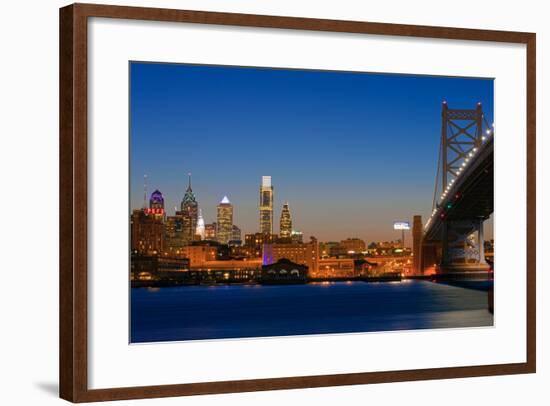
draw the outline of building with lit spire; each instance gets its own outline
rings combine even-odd
[[[219,243],[226,244],[232,239],[233,227],[233,207],[226,195],[225,195],[220,202],[217,207],[217,240]]]
[[[164,203],[164,199],[162,194],[159,190],[155,190],[151,195],[149,201],[149,208],[145,209],[145,213],[150,216],[153,216],[157,220],[164,220],[165,216]]]
[[[178,212],[176,214],[181,216],[183,221],[183,234],[182,236],[184,241],[189,242],[194,241],[197,227],[198,215],[198,204],[195,196],[192,190],[191,181],[191,174],[189,172],[188,186],[185,193],[180,206],[181,210]]]
[[[259,204],[260,218],[260,233],[267,234],[273,234],[273,188],[271,180],[271,176],[262,176],[262,182],[260,188]]]
[[[204,220],[202,216],[202,212],[199,208],[199,211],[197,225],[195,234],[199,236],[201,240],[204,240],[205,238],[206,233],[205,232],[205,225]]]
[[[280,222],[280,228],[279,237],[282,239],[290,239],[292,230],[292,222],[291,215],[288,202],[284,202],[281,213]]]

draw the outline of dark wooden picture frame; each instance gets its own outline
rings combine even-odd
[[[533,373],[536,369],[536,169],[535,155],[536,99],[536,37],[534,33],[512,32],[315,19],[193,11],[83,4],[75,4],[60,9],[60,316],[60,397],[73,402],[84,402],[253,391],[331,386],[511,374]],[[527,296],[526,362],[522,363],[342,374],[247,380],[101,389],[88,389],[87,262],[87,97],[88,17],[259,27],[446,39],[499,42],[525,44],[527,48],[527,169],[527,260],[526,264]]]

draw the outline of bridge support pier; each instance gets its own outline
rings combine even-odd
[[[421,255],[421,275],[432,275],[436,274],[438,270],[438,266],[441,261],[441,254],[442,250],[440,242],[425,242],[422,244]]]
[[[440,268],[441,273],[451,274],[455,273],[464,274],[468,274],[473,277],[476,272],[479,276],[488,275],[490,268],[485,259],[484,248],[484,237],[483,226],[484,218],[478,218],[469,220],[461,220],[445,221],[443,224],[443,235],[442,242],[443,244],[442,257]]]

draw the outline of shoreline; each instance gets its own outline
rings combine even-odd
[[[477,275],[469,275],[436,275],[396,276],[360,277],[311,278],[303,281],[290,280],[266,281],[257,280],[251,281],[222,281],[202,282],[182,280],[131,280],[130,285],[131,289],[150,288],[166,288],[175,287],[198,286],[212,287],[213,286],[241,286],[262,285],[277,286],[300,285],[320,283],[353,282],[376,283],[401,282],[413,280],[447,284],[453,286],[476,290],[487,291],[492,291],[493,287],[493,280],[492,275],[481,276]]]

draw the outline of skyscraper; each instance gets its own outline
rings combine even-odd
[[[165,223],[165,250],[171,254],[176,255],[180,253],[182,248],[188,243],[183,239],[183,218],[178,215],[174,216],[167,216]]]
[[[188,187],[185,193],[181,203],[181,211],[176,214],[183,216],[183,238],[186,242],[190,242],[194,240],[197,226],[198,214],[198,204],[197,202],[191,186],[191,174],[189,174],[189,178]]]
[[[232,237],[233,227],[233,207],[230,202],[226,195],[220,202],[217,207],[217,241],[223,244],[227,244]]]
[[[199,211],[197,225],[195,234],[199,236],[201,240],[204,240],[205,238],[205,225],[204,220],[202,216],[202,212],[199,208]]]
[[[208,240],[217,240],[217,225],[214,221],[214,223],[211,223],[205,224],[205,239]]]
[[[288,202],[285,202],[282,209],[280,220],[280,230],[279,237],[282,239],[288,239],[291,237],[292,227],[292,222],[291,215]]]
[[[164,199],[162,194],[159,190],[155,190],[151,195],[149,201],[149,208],[144,210],[146,214],[152,216],[157,220],[164,220],[165,216],[164,205]]]
[[[238,226],[234,225],[233,225],[232,229],[232,233],[231,240],[234,241],[241,241],[241,230]]]
[[[260,189],[260,199],[259,203],[260,215],[260,232],[267,234],[273,234],[273,187],[271,181],[271,176],[262,176],[262,181]]]

